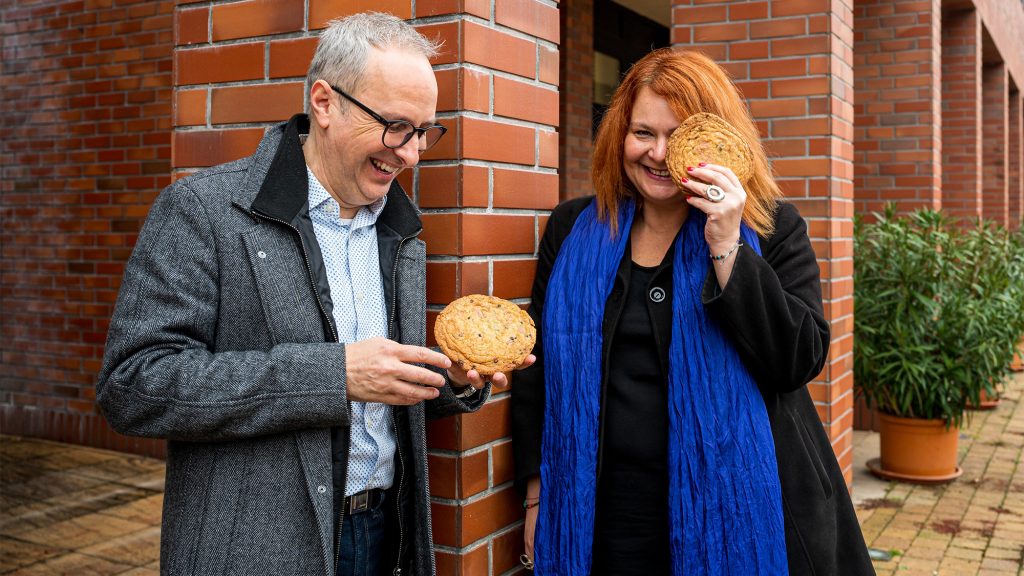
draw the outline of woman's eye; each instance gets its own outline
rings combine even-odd
[[[635,136],[643,138],[643,137],[647,137],[651,136],[651,132],[644,130],[638,130],[634,132]]]

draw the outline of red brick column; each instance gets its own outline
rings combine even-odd
[[[457,296],[475,293],[491,294],[527,304],[535,265],[535,252],[548,212],[558,202],[559,9],[539,0],[466,1],[431,0],[341,3],[325,0],[268,2],[249,0],[192,6],[182,1],[176,13],[178,32],[175,56],[175,125],[173,166],[181,173],[251,153],[268,123],[279,121],[302,109],[306,97],[303,79],[320,31],[330,19],[365,9],[385,10],[412,21],[425,36],[444,40],[443,52],[433,62],[439,86],[438,116],[450,133],[423,158],[419,168],[402,173],[400,180],[423,210],[423,239],[427,244],[428,335],[438,311]],[[522,507],[513,486],[508,390],[499,390],[479,413],[431,422],[428,432],[435,541],[439,574],[501,574],[519,565]]]
[[[568,56],[561,59],[560,72],[560,154],[560,199],[565,199],[593,194],[591,177],[593,81],[594,66],[592,57],[594,28],[593,19],[593,0],[568,0],[561,3],[562,40],[560,50]]]
[[[942,201],[941,180],[941,0],[858,0],[854,6],[855,22],[854,68],[855,86],[855,203],[857,212],[866,215],[883,209],[886,204],[896,202],[900,211],[910,211],[922,207],[940,209]]]
[[[1009,141],[1008,106],[1008,78],[1006,66],[1001,63],[984,66],[982,77],[983,107],[982,147],[983,169],[983,199],[982,204],[983,216],[1005,226],[1009,221],[1009,194],[1007,172],[1009,165],[1008,147]]]
[[[558,202],[559,96],[559,9],[537,0],[511,0],[482,4],[471,12],[489,23],[455,13],[453,20],[421,27],[426,35],[439,34],[445,39],[445,53],[437,61],[442,93],[447,94],[445,122],[457,132],[440,150],[430,152],[416,176],[419,203],[425,210],[424,221],[428,255],[428,334],[437,311],[456,297],[476,293],[490,294],[527,304],[535,268],[534,253],[549,210]],[[501,574],[516,567],[522,550],[521,501],[513,486],[509,391],[499,391],[479,413],[437,420],[429,425],[430,464],[438,574]],[[425,5],[421,0],[416,3],[418,12]]]
[[[942,142],[943,208],[952,215],[967,218],[977,218],[982,216],[981,126],[982,110],[981,71],[981,22],[976,12],[972,10],[945,14],[942,28],[942,94],[943,102],[942,125]]]
[[[0,35],[3,39],[3,79],[0,83],[0,222],[0,279],[0,431],[155,455],[163,454],[163,443],[114,435],[94,407],[96,373],[100,366],[108,324],[126,260],[153,198],[169,181],[172,24],[173,2],[94,2],[45,0],[5,2],[0,10]]]
[[[744,2],[707,2],[703,0],[674,0],[672,39],[674,46],[698,48],[715,58],[732,74],[756,118],[783,189],[805,217],[822,272],[823,298],[833,337],[828,365],[809,387],[848,482],[852,476],[852,384],[853,309],[852,294],[853,140],[853,15],[850,3],[844,0],[784,0]]]
[[[1022,179],[1022,170],[1024,170],[1024,102],[1021,91],[1017,89],[1009,94],[1008,117],[1009,132],[1008,153],[1009,162],[1008,167],[1009,225],[1011,229],[1016,229],[1024,225],[1024,179]]]

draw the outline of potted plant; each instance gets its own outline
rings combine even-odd
[[[1019,227],[1010,239],[1012,250],[1011,266],[1010,268],[1012,277],[1011,284],[1016,290],[1016,297],[1018,301],[1024,302],[1024,227]],[[1024,318],[1020,320],[1019,333],[1015,353],[1009,370],[1017,372],[1024,371]]]
[[[886,478],[925,482],[951,481],[962,473],[957,465],[958,432],[968,403],[979,404],[983,391],[993,395],[1010,362],[997,366],[1008,348],[1006,318],[1015,310],[1007,254],[1008,237],[1005,232],[988,225],[964,228],[937,211],[923,210],[898,218],[891,207],[872,224],[856,221],[854,239],[856,264],[854,290],[855,312],[854,373],[858,389],[879,412],[881,456],[868,463],[873,472]]]

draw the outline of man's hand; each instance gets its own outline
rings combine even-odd
[[[475,389],[480,390],[488,381],[475,370],[465,371],[460,368],[457,364],[452,364],[447,371],[449,378],[454,386],[459,387],[471,386]],[[509,384],[509,376],[502,372],[498,372],[490,378],[492,385],[497,388],[506,388]],[[520,365],[513,370],[520,370],[531,366],[536,360],[536,356],[530,353]]]
[[[346,344],[346,366],[348,398],[355,401],[374,402],[396,405],[410,405],[439,396],[439,389],[446,384],[443,375],[413,364],[419,363],[432,365],[442,369],[450,368],[452,363],[446,356],[424,347],[405,345],[381,337]]]

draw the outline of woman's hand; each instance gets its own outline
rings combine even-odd
[[[731,169],[724,166],[702,163],[695,167],[687,167],[688,179],[680,184],[686,193],[697,195],[685,198],[689,205],[700,210],[706,214],[705,237],[714,264],[713,268],[720,288],[724,289],[730,277],[735,262],[740,234],[740,228],[747,195],[743,187]],[[724,197],[717,202],[708,199],[708,189],[712,185],[719,187],[724,193]]]
[[[705,237],[711,253],[716,255],[728,252],[740,238],[740,226],[747,195],[735,174],[728,167],[702,163],[696,167],[687,167],[688,181],[681,184],[684,190],[696,196],[687,196],[687,203],[707,214],[707,223],[705,229]],[[722,189],[726,196],[719,202],[714,202],[706,198],[709,185],[715,185]]]

